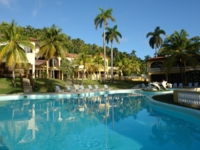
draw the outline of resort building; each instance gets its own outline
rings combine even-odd
[[[22,46],[24,49],[26,53],[29,63],[29,68],[30,69],[26,70],[23,68],[15,68],[15,76],[26,76],[30,75],[34,78],[50,78],[63,79],[63,72],[59,70],[59,66],[61,65],[61,59],[60,57],[54,58],[50,60],[46,60],[43,58],[37,58],[37,53],[39,52],[39,48],[37,39],[33,38],[30,38],[30,42],[34,45],[34,49],[29,48],[31,47],[26,47]],[[89,79],[98,80],[104,77],[104,66],[101,66],[94,68],[78,64],[74,66],[75,71],[74,78],[79,79],[83,78],[83,72],[84,74],[84,79]],[[5,63],[1,63],[0,66],[0,76],[3,77],[12,77],[12,70],[11,68],[7,68],[5,67]],[[67,53],[66,55],[66,59],[73,63],[74,61],[78,56],[77,54]],[[106,57],[106,71],[107,79],[110,78],[111,67],[109,66],[108,65],[109,59],[110,58]],[[114,74],[116,74],[117,70],[116,66],[115,68],[114,66]],[[103,54],[99,55],[104,59]]]
[[[163,69],[162,71],[161,68],[164,62],[168,57],[169,56],[162,56],[164,57],[159,57],[149,58],[147,61],[147,66],[149,78],[150,83],[151,82],[157,81],[159,82],[165,80],[171,83],[181,83],[181,74],[180,68],[178,64],[178,60],[171,69],[169,73],[167,75],[167,72]],[[182,67],[182,68],[186,75],[187,80],[192,82],[197,81],[195,82],[200,82],[200,66],[198,65],[194,68],[186,63],[186,67],[184,68],[183,64]],[[199,61],[200,63],[200,59],[199,57]]]

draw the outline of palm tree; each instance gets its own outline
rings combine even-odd
[[[99,74],[99,79],[100,77],[100,68],[103,67],[104,60],[103,59],[98,52],[94,55],[93,63],[94,65],[97,69]]]
[[[124,76],[130,75],[133,68],[131,61],[131,60],[125,57],[123,58],[119,61],[116,63],[116,65],[118,68],[118,70],[122,71]]]
[[[161,34],[165,35],[165,31],[160,29],[160,28],[161,27],[157,26],[154,31],[155,32],[151,32],[147,33],[146,37],[148,38],[150,35],[151,37],[149,41],[149,44],[152,49],[154,49],[155,46],[155,55],[157,58],[157,49],[162,45],[163,41],[161,37],[160,38],[160,34]]]
[[[111,80],[113,80],[113,44],[114,40],[119,44],[120,43],[118,37],[122,38],[122,37],[121,33],[117,30],[117,25],[116,25],[112,28],[107,28],[109,27],[106,28],[107,32],[105,33],[106,35],[106,40],[108,44],[110,40],[111,43]]]
[[[79,53],[79,54],[75,62],[78,64],[83,65],[82,76],[82,81],[84,78],[85,71],[88,61],[89,63],[90,56],[85,54],[86,53]]]
[[[184,30],[183,29],[179,32],[175,31],[172,35],[167,37],[164,42],[163,46],[161,47],[160,52],[166,54],[170,56],[165,60],[165,61],[163,64],[162,69],[166,69],[166,72],[169,73],[171,69],[177,62],[178,60],[178,64],[180,68],[181,77],[182,83],[183,81],[183,71],[182,66],[186,67],[186,62],[194,68],[197,66],[198,62],[197,58],[199,57],[198,52],[199,52],[200,44],[200,37],[198,36],[193,37],[189,39],[186,37],[188,37],[188,33]],[[186,79],[185,77],[185,81],[186,83]]]
[[[37,52],[37,57],[43,57],[48,60],[52,59],[53,65],[53,79],[54,77],[54,57],[58,57],[65,58],[65,55],[67,51],[64,45],[67,41],[67,37],[63,32],[62,34],[62,30],[55,25],[54,24],[49,28],[44,28],[42,33],[41,34],[39,38],[40,42],[40,49],[38,53]]]
[[[104,55],[104,80],[105,82],[106,72],[106,50],[105,35],[105,30],[107,26],[107,20],[109,19],[114,22],[115,22],[115,20],[112,16],[112,9],[109,9],[105,10],[99,7],[99,9],[101,13],[96,16],[94,20],[94,23],[96,27],[96,30],[99,25],[101,28],[103,23],[103,29],[104,27],[103,32],[103,39]]]
[[[130,53],[131,57],[136,57],[136,51],[134,50],[132,50],[131,55]]]
[[[134,57],[134,58],[131,59],[132,70],[132,74],[133,73],[136,75],[140,74],[141,70],[141,66],[142,66],[141,62],[138,60],[140,59],[138,59]]]
[[[1,63],[5,61],[5,65],[12,70],[12,74],[14,83],[14,87],[16,87],[15,78],[15,74],[14,70],[17,65],[19,67],[23,67],[27,68],[28,66],[28,60],[26,54],[26,53],[23,48],[23,46],[26,46],[32,48],[34,47],[31,43],[28,37],[23,36],[23,34],[21,28],[18,27],[14,20],[9,24],[4,24],[2,28],[2,36],[0,39],[0,43],[4,43],[0,46],[0,63]]]

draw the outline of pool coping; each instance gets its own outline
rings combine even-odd
[[[178,115],[176,117],[186,120],[188,119],[186,117],[182,117],[181,114],[188,115],[195,119],[197,119],[199,122],[200,124],[200,110],[197,110],[192,108],[180,106],[166,103],[157,101],[153,99],[153,96],[158,95],[164,95],[167,93],[159,93],[161,94],[157,94],[146,96],[146,97],[148,100],[148,102],[152,108],[158,111],[162,111],[160,112],[165,113],[169,115],[173,114],[178,113]],[[173,91],[170,92],[173,93]],[[169,113],[166,112],[170,111],[169,112]],[[194,123],[196,123],[195,121]],[[168,111],[165,111],[166,110]]]
[[[43,99],[52,99],[69,98],[75,97],[90,96],[95,96],[95,94],[102,95],[108,94],[121,93],[133,93],[135,89],[121,89],[119,90],[107,90],[89,91],[84,90],[86,91],[69,92],[55,93],[57,92],[45,93],[22,93],[18,94],[0,95],[0,98],[1,96],[0,102],[2,101],[17,100],[24,99],[24,98],[28,100]]]

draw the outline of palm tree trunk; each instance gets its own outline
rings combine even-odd
[[[157,50],[155,46],[155,57],[157,57]]]
[[[84,70],[83,68],[82,75],[82,82],[84,78]]]
[[[14,70],[13,68],[12,72],[13,80],[14,87],[16,88],[16,83]]]
[[[113,47],[112,46],[113,42],[111,42],[111,81],[113,81]]]
[[[55,78],[55,76],[54,72],[55,74],[54,69],[54,58],[52,58],[52,62],[53,70],[53,74],[52,78]]]
[[[103,39],[104,53],[104,76],[103,80],[105,83],[106,73],[106,49],[105,36],[105,32],[106,24],[108,23],[104,22],[104,29],[103,38],[105,39]]]
[[[85,63],[83,63],[84,65],[82,73],[82,82],[84,78],[85,68]]]
[[[181,81],[183,84],[183,76],[182,63],[180,59],[179,63],[181,76]]]
[[[186,71],[186,62],[184,60],[184,72],[183,73],[184,81],[185,85],[187,82],[186,73],[185,75]]]

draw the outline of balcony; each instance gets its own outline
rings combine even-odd
[[[150,73],[165,73],[165,69],[161,71],[160,68],[149,68],[148,71]],[[176,72],[180,72],[180,67],[172,67],[170,72],[172,73],[174,72],[178,73]],[[187,66],[186,69],[186,71],[196,70],[200,70],[200,66],[197,66],[195,69],[189,66]]]

